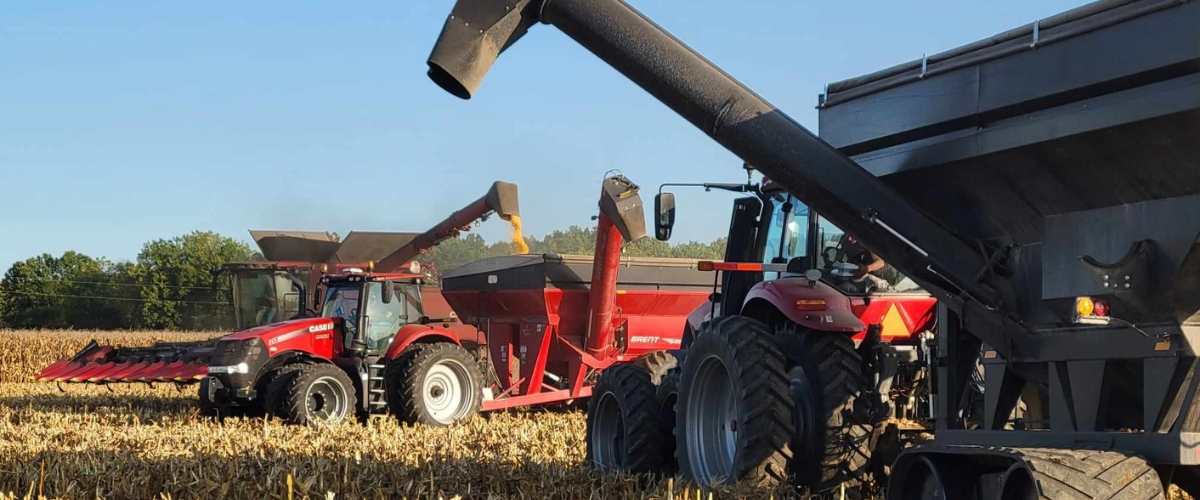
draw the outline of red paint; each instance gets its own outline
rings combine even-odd
[[[459,340],[454,332],[426,325],[409,324],[402,327],[396,334],[384,355],[385,359],[395,359],[402,351],[415,342],[443,342],[459,344]]]
[[[265,325],[226,336],[223,340],[247,340],[256,338],[262,341],[271,357],[290,351],[296,351],[326,359],[331,359],[340,354],[343,349],[341,342],[334,342],[335,337],[341,339],[341,320],[328,318],[304,318]]]
[[[869,297],[855,297],[851,298],[853,311],[867,324],[882,324],[887,313],[894,306],[905,327],[906,331],[900,333],[889,331],[884,331],[883,338],[893,341],[908,339],[912,335],[929,329],[933,323],[936,312],[936,299],[930,296],[922,296],[918,295],[906,296],[897,295],[893,296],[878,295]],[[856,333],[856,338],[862,338],[866,331]]]
[[[749,304],[754,300],[765,301],[791,321],[811,330],[848,333],[864,331],[866,327],[860,319],[852,312],[850,299],[836,289],[822,282],[811,282],[805,278],[797,277],[760,282],[753,287],[748,294],[745,303]],[[821,299],[825,300],[825,308],[821,310],[813,310],[807,306],[802,311],[796,305],[796,300]]]
[[[597,235],[594,252],[589,307],[590,320],[585,334],[587,351],[596,356],[603,356],[612,348],[614,327],[613,320],[620,253],[623,239],[619,231],[607,214],[601,212],[598,218]]]

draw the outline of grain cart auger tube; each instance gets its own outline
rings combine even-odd
[[[508,221],[520,216],[518,190],[515,184],[496,180],[484,196],[452,214],[444,220],[425,232],[418,235],[410,242],[379,261],[375,268],[386,272],[402,268],[423,252],[434,247],[445,240],[457,236],[461,231],[469,229],[470,225],[495,213],[502,219]]]
[[[960,491],[981,491],[984,498],[1057,498],[1069,484],[1084,498],[1119,498],[1132,492],[1158,498],[1167,480],[1199,493],[1200,441],[1200,363],[1192,346],[1199,340],[1200,226],[1190,215],[1200,209],[1200,153],[1193,139],[1199,127],[1200,3],[1171,0],[1103,0],[961,48],[831,87],[822,105],[822,138],[818,138],[619,0],[459,0],[455,5],[428,60],[430,79],[455,96],[469,99],[498,55],[538,22],[554,25],[937,298],[934,413],[937,445],[910,448],[891,464],[889,495],[894,498],[952,497]],[[689,364],[698,380],[723,369],[735,395],[748,373],[737,360],[763,353],[761,367],[776,375],[776,334],[743,316],[724,316],[695,337],[711,347],[701,358],[694,343],[685,358],[680,394],[687,390]],[[741,434],[765,438],[745,448],[742,436],[725,436],[738,446],[712,446],[713,453],[736,450],[726,463],[684,472],[703,483],[724,473],[757,479],[776,477],[787,442],[754,426],[736,404],[714,400]],[[985,346],[983,428],[966,430],[954,403],[974,371],[981,344]],[[1020,394],[1030,386],[1038,391],[1047,418],[1013,430],[1003,430]]]

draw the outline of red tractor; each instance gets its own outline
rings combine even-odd
[[[604,373],[599,383],[604,391],[589,406],[589,458],[599,466],[644,472],[679,471],[704,485],[754,472],[739,469],[740,463],[766,464],[782,479],[785,469],[814,491],[825,491],[846,482],[851,487],[869,474],[873,430],[886,419],[894,427],[890,433],[932,428],[928,366],[937,300],[782,189],[765,180],[763,185],[703,184],[706,188],[755,194],[735,200],[725,262],[701,262],[701,270],[721,272],[722,278],[710,301],[690,313],[677,366],[666,372],[636,368]],[[769,460],[739,460],[742,450],[735,420],[732,380],[752,385],[770,373],[753,368],[772,361],[787,367],[793,408],[762,408],[768,418],[784,418],[795,427],[790,453],[778,448]],[[764,328],[780,349],[731,349],[722,329]],[[656,197],[656,236],[668,240],[675,217],[674,194],[663,192]],[[761,355],[762,360],[728,359],[734,356]],[[654,426],[637,426],[637,419],[659,423]],[[728,373],[729,368],[748,367],[743,373]],[[770,359],[771,353],[782,353],[787,359]],[[655,394],[654,398],[639,398],[637,394]]]

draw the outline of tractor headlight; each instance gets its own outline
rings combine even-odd
[[[211,366],[207,367],[208,374],[245,374],[249,373],[249,365],[244,362],[229,366]]]

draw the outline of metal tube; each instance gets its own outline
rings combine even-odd
[[[448,217],[378,262],[374,269],[379,272],[393,272],[401,268],[423,252],[439,244],[444,240],[457,236],[460,231],[468,230],[475,221],[492,212],[497,212],[503,219],[519,214],[517,188],[515,184],[496,181],[485,195],[463,208],[453,213]]]
[[[589,303],[589,321],[586,339],[586,348],[589,354],[602,358],[613,342],[613,318],[615,307],[617,281],[623,237],[611,218],[601,211],[598,220]]]

